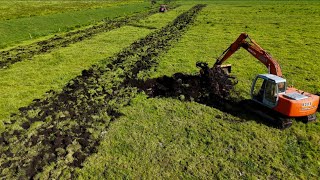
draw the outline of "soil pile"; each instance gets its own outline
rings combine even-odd
[[[132,86],[137,87],[141,90],[146,92],[147,95],[151,97],[171,97],[178,98],[182,100],[193,101],[209,105],[219,104],[226,100],[230,97],[230,93],[234,92],[234,87],[237,83],[234,77],[232,77],[225,73],[222,69],[217,67],[209,68],[207,63],[198,62],[197,66],[202,69],[199,71],[202,73],[195,75],[191,75],[179,73],[174,74],[172,77],[165,76],[153,79],[149,79],[145,81],[137,80],[132,80],[130,83]]]

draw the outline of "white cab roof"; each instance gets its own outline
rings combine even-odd
[[[270,79],[274,81],[276,82],[274,83],[286,82],[286,79],[280,77],[272,74],[259,74],[259,76],[265,79]]]

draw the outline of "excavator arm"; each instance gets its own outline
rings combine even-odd
[[[282,77],[282,74],[280,66],[276,60],[272,58],[270,54],[269,54],[264,50],[253,40],[245,33],[241,33],[237,40],[229,46],[217,60],[214,66],[221,66],[223,62],[224,62],[234,53],[241,47],[245,49],[262,63],[269,69],[269,73]]]

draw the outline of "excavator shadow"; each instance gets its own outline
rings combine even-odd
[[[236,101],[216,95],[209,90],[210,85],[206,82],[198,75],[191,75],[179,73],[175,73],[172,77],[167,76],[163,76],[158,78],[148,79],[144,81],[142,80],[131,80],[128,82],[129,86],[136,87],[141,91],[143,91],[151,98],[157,97],[172,98],[178,99],[182,101],[194,101],[198,103],[218,109],[223,112],[230,114],[242,120],[238,120],[226,119],[232,122],[239,123],[253,120],[271,127],[278,128],[284,128],[279,126],[276,122],[264,119],[248,110],[245,106],[250,104],[248,100]]]

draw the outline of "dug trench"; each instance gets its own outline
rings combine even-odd
[[[76,169],[81,168],[83,163],[88,156],[97,151],[97,147],[109,127],[111,122],[117,119],[121,114],[118,109],[129,104],[131,99],[137,94],[137,88],[132,87],[127,83],[133,79],[137,79],[139,73],[157,65],[157,58],[171,48],[173,44],[177,42],[181,36],[192,23],[197,14],[206,5],[196,5],[189,10],[181,14],[172,22],[160,30],[154,32],[142,39],[135,42],[113,57],[106,59],[109,64],[94,66],[87,70],[84,70],[81,75],[72,80],[59,92],[49,91],[44,99],[35,99],[29,106],[20,108],[18,113],[12,115],[8,124],[5,124],[6,131],[1,133],[0,142],[0,150],[1,154],[0,165],[0,177],[8,179],[35,179],[43,177],[56,179],[59,178],[74,178]]]
[[[131,16],[117,18],[112,20],[108,19],[105,19],[100,23],[87,28],[66,33],[67,34],[55,35],[54,37],[27,45],[23,46],[19,46],[11,49],[0,52],[0,68],[7,68],[14,63],[29,59],[30,60],[35,55],[48,53],[55,49],[68,46],[68,45],[88,39],[99,33],[110,31],[114,29],[119,28],[125,25],[131,25],[138,21],[159,12],[158,9],[152,9],[146,12],[142,12],[135,14]],[[172,6],[172,10],[178,7],[178,5]]]

